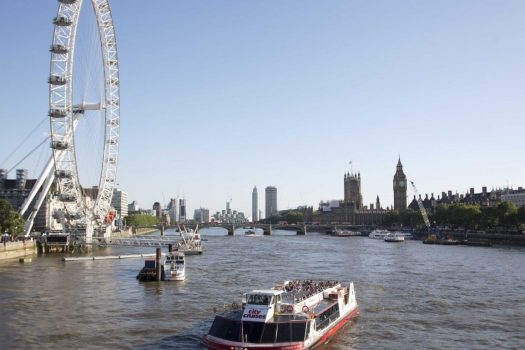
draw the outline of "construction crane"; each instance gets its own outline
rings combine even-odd
[[[430,227],[430,223],[428,218],[427,213],[423,204],[421,198],[417,189],[413,181],[410,181],[412,187],[417,199],[418,206],[422,215],[424,222],[428,230]]]

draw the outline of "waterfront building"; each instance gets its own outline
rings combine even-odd
[[[450,190],[443,192],[435,198],[432,192],[430,196],[426,193],[424,199],[420,194],[419,197],[423,205],[428,212],[433,213],[438,205],[464,204],[471,205],[478,205],[484,207],[496,206],[503,201],[513,202],[517,208],[525,204],[525,191],[521,186],[517,190],[506,188],[501,188],[488,191],[486,186],[483,186],[481,192],[475,192],[475,188],[470,188],[465,194],[454,193]],[[413,199],[408,207],[417,211],[419,209],[416,197],[414,195]]]
[[[258,188],[254,187],[252,193],[252,222],[257,222],[258,220],[258,194],[257,189]]]
[[[8,174],[6,169],[0,169],[0,198],[7,200],[16,211],[19,211],[38,179],[28,179],[28,171],[25,169],[16,169],[16,179],[9,179]],[[53,211],[56,206],[55,202],[50,194],[53,190],[50,190],[43,202],[34,220],[33,230],[43,232],[52,228],[58,228],[58,223],[52,218]],[[36,203],[37,198],[40,196],[40,191],[30,205],[29,208],[33,208]],[[25,215],[24,219],[26,219],[29,214],[29,209]]]
[[[515,206],[519,208],[525,205],[525,190],[521,187],[519,187],[518,190],[508,190],[501,194],[501,201],[511,202],[511,203],[515,204]]]
[[[358,225],[381,225],[389,208],[383,209],[380,202],[379,196],[377,196],[375,206],[372,202],[369,207],[362,205],[361,180],[360,173],[347,173],[344,174],[344,200],[338,200],[321,201],[318,210],[305,220],[325,224],[331,224],[335,223],[339,224]]]
[[[155,216],[159,217],[160,219],[162,216],[162,207],[160,203],[159,202],[155,202],[153,205],[153,211],[155,212]]]
[[[265,190],[265,207],[266,211],[265,216],[267,218],[271,217],[271,215],[278,212],[277,205],[277,188],[273,186],[267,186]]]
[[[210,214],[209,209],[204,208],[200,207],[202,208],[196,209],[194,211],[194,219],[197,223],[201,224],[202,223],[209,223],[210,221]]]
[[[138,202],[135,200],[128,204],[128,214],[129,216],[131,212],[138,212],[139,210]]]
[[[362,207],[361,180],[360,172],[356,174],[350,173],[346,173],[344,176],[344,201],[347,205],[353,203],[356,208],[359,209]]]
[[[396,172],[393,179],[394,203],[394,210],[399,212],[405,210],[407,207],[407,180],[406,176],[403,171],[403,167],[399,157],[396,168]]]
[[[112,199],[111,206],[115,209],[118,218],[123,218],[127,216],[128,216],[128,195],[127,193],[117,189],[114,189]]]

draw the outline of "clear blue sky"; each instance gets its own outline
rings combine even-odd
[[[409,179],[415,181],[421,193],[439,193],[446,190],[464,192],[470,187],[524,185],[525,39],[525,1],[398,1],[302,0],[274,1],[166,0],[152,1],[112,0],[121,66],[121,146],[119,170],[119,186],[143,207],[150,207],[154,201],[166,202],[172,195],[185,195],[191,212],[201,205],[215,211],[224,208],[227,198],[233,198],[232,207],[251,215],[251,191],[255,184],[259,190],[259,207],[264,210],[264,186],[277,186],[279,210],[304,204],[317,206],[320,200],[343,198],[343,176],[352,160],[354,169],[361,172],[364,203],[371,203],[378,194],[384,206],[393,204],[392,180],[399,153]],[[57,2],[20,0],[0,3],[0,30],[3,34],[1,100],[0,163],[24,136],[47,115],[49,48]],[[41,158],[32,157],[22,165],[35,177]],[[36,139],[21,148],[19,158],[36,143]],[[47,129],[47,122],[39,130],[38,141]],[[17,156],[1,166],[9,169]]]

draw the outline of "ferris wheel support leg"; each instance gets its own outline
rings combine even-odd
[[[45,180],[52,174],[52,170],[54,165],[54,159],[52,155],[46,165],[40,176],[22,205],[19,212],[22,215],[24,215],[30,204],[40,189]],[[47,190],[46,192],[43,194],[47,194]]]
[[[40,193],[36,203],[31,212],[28,219],[26,221],[24,227],[24,236],[28,237],[32,229],[34,223],[34,219],[39,211],[42,204],[45,199],[50,188],[53,183],[55,177],[52,171],[47,178]]]

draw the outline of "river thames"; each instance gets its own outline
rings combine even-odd
[[[335,279],[354,282],[361,315],[352,327],[345,327],[324,349],[523,349],[525,342],[525,249],[512,247],[481,247],[423,245],[418,240],[397,244],[360,237],[339,238],[313,233],[306,236],[295,236],[280,230],[272,236],[247,237],[237,230],[235,238],[226,236],[226,230],[201,230],[205,252],[202,256],[187,256],[186,280],[182,282],[139,282],[134,278],[143,265],[143,259],[62,262],[59,254],[34,257],[32,262],[20,265],[17,260],[0,261],[0,349],[203,349],[199,342],[209,328],[214,317],[213,308],[239,301],[242,293],[251,290],[271,287],[275,282],[290,279]],[[154,253],[152,248],[112,247],[94,251],[96,255],[130,254],[139,252]]]

